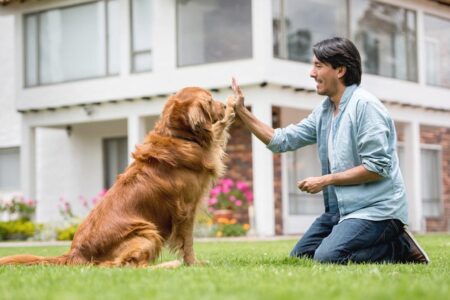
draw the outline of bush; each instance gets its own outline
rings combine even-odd
[[[78,225],[79,224],[71,224],[69,227],[61,229],[57,229],[57,235],[56,239],[60,241],[64,241],[73,240],[73,238],[76,232]]]
[[[0,240],[25,240],[33,236],[37,229],[37,225],[29,221],[21,220],[15,220],[17,221],[0,222]]]
[[[219,218],[216,224],[214,224],[213,229],[214,236],[219,237],[225,237],[242,236],[246,235],[246,234],[249,229],[249,225],[247,224],[239,224],[236,219]]]

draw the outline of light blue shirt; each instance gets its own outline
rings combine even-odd
[[[297,124],[292,124],[284,128],[277,128],[267,148],[274,152],[281,152],[292,151],[307,145],[317,143],[323,174],[343,172],[354,167],[362,165],[368,170],[381,175],[383,179],[363,184],[343,186],[334,186],[341,221],[350,218],[356,218],[376,221],[390,219],[397,219],[407,225],[407,201],[403,179],[400,171],[396,147],[396,133],[394,123],[384,105],[374,96],[362,88],[352,84],[346,88],[339,105],[339,111],[333,123],[332,145],[334,150],[331,152],[333,165],[329,166],[328,157],[328,138],[333,112],[333,104],[328,97],[307,117]],[[329,196],[327,187],[323,191],[325,206],[328,211]]]

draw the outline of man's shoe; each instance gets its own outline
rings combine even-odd
[[[427,264],[431,263],[427,255],[424,250],[420,247],[418,243],[414,238],[411,232],[405,227],[403,232],[401,234],[401,238],[406,241],[409,245],[409,253],[408,253],[406,258],[406,262],[417,263]]]

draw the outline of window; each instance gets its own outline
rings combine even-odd
[[[346,17],[346,0],[320,0],[316,1],[312,0],[299,1],[293,0],[273,0],[273,24],[274,46],[274,56],[279,58],[293,60],[303,62],[311,62],[312,55],[312,46],[316,43],[324,39],[336,36],[347,36]]]
[[[119,70],[119,43],[118,0],[104,0],[99,1],[26,15],[24,20],[25,36],[25,86],[33,86],[118,74]]]
[[[315,194],[310,194],[300,191],[296,185],[297,181],[309,177],[316,176],[320,176],[321,168],[316,145],[311,145],[299,149],[295,151],[286,153],[286,162],[288,173],[288,195],[289,199],[288,210],[289,215],[305,215],[312,214],[317,215],[324,212],[324,205],[322,192]]]
[[[368,0],[356,0],[352,1],[351,14],[351,19],[352,37],[361,54],[363,71],[372,74],[395,78],[412,81],[417,81],[417,62],[416,27],[416,13],[410,10]]]
[[[252,31],[251,0],[177,0],[177,32],[178,54],[178,65],[183,66],[199,64],[243,59],[252,57]]]
[[[422,197],[423,213],[424,217],[440,217],[442,213],[441,198],[441,182],[442,178],[441,173],[442,166],[440,158],[441,156],[441,152],[436,145],[423,145],[421,149],[421,172],[423,175],[421,176],[422,182],[421,188],[422,192]],[[398,145],[398,153],[400,168],[404,175],[405,161],[405,154],[404,146]]]
[[[423,185],[422,186],[422,195],[423,213],[425,217],[439,217],[441,214],[441,177],[441,173],[440,150],[434,149],[422,148],[421,153],[421,171],[423,175],[422,178]]]
[[[151,71],[152,67],[152,40],[151,29],[152,9],[151,0],[131,0],[131,33],[132,39],[132,68],[133,72]]]
[[[115,181],[117,176],[125,170],[128,164],[128,156],[127,137],[121,138],[112,138],[104,139],[103,142],[104,166],[104,188],[108,189],[112,186]]]
[[[426,69],[426,81],[428,85],[440,86],[450,88],[450,21],[429,15],[425,15],[424,20],[425,41]]]
[[[0,189],[8,191],[10,190],[14,191],[20,189],[20,150],[19,146],[14,148],[0,148]]]

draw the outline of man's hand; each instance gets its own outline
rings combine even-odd
[[[236,107],[240,107],[238,108],[244,107],[244,96],[241,89],[237,83],[234,77],[232,77],[232,89],[235,95],[236,101]]]
[[[297,182],[297,186],[300,190],[308,193],[315,194],[323,190],[323,188],[327,185],[327,181],[325,176],[321,176],[319,177],[310,177],[303,180]]]

